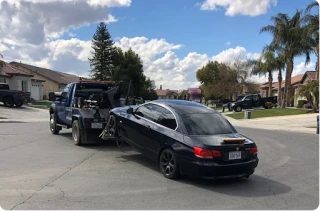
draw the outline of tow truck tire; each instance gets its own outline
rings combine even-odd
[[[82,138],[80,131],[79,122],[78,120],[74,120],[72,126],[72,137],[74,141],[74,144],[78,146],[81,146],[82,144],[81,140]]]
[[[13,107],[14,106],[14,102],[12,97],[6,97],[3,102],[4,104],[4,106],[9,107]]]
[[[235,109],[236,112],[241,112],[242,111],[242,107],[240,106],[236,106]]]
[[[53,112],[51,115],[50,113],[50,130],[52,134],[57,134],[55,135],[59,134],[59,132],[62,128],[57,126],[56,124],[56,120],[55,115]]]

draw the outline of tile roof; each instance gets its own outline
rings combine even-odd
[[[177,95],[179,91],[177,90],[172,90],[166,89],[168,90],[163,90],[157,89],[159,90],[155,90],[157,94],[157,96],[166,96],[168,92],[171,92],[169,91],[176,93]]]
[[[297,75],[291,78],[291,85],[296,85],[294,84],[300,83],[301,79],[303,78],[304,74],[301,74]],[[277,82],[273,82],[272,84],[272,88],[274,89],[278,89],[279,87],[279,83]],[[260,86],[261,89],[266,88],[270,87],[269,86],[268,83],[265,83]],[[281,84],[281,87],[284,87],[285,85],[285,80],[283,80]]]
[[[80,77],[77,76],[72,74],[55,71],[59,74],[62,75],[62,79],[68,81],[69,83],[76,82],[80,80]]]
[[[19,75],[29,77],[33,77],[33,75],[32,74],[22,70],[19,68],[14,67],[14,66],[7,63],[6,64],[2,69],[2,72],[7,75],[11,76],[12,75]]]
[[[60,84],[64,84],[65,85],[69,83],[67,80],[63,79],[63,76],[55,71],[49,70],[51,69],[42,68],[26,64],[22,63],[12,62],[10,64],[17,66],[20,66],[27,69],[32,72],[36,72],[36,73],[45,77]]]

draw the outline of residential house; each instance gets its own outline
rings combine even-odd
[[[70,74],[64,73],[59,72],[44,68],[34,66],[22,63],[15,62],[11,62],[10,64],[17,68],[23,69],[25,71],[36,76],[36,77],[45,81],[43,84],[43,90],[41,99],[45,100],[48,99],[50,91],[51,92],[55,92],[62,91],[68,83],[79,81],[79,77]]]
[[[155,90],[158,97],[158,99],[178,99],[179,91],[177,90],[169,90],[171,89],[162,90],[162,86],[161,84],[160,89]]]
[[[10,89],[13,90],[17,90],[25,92],[30,92],[31,96],[34,100],[38,100],[41,98],[42,92],[43,82],[45,82],[46,81],[39,78],[28,72],[14,66],[6,63],[6,65],[1,69],[0,74],[0,82],[6,83],[9,84]]]
[[[303,74],[300,74],[295,76],[291,78],[291,86],[289,89],[289,105],[292,106],[297,106],[298,100],[303,99],[305,99],[296,95],[299,88],[309,80],[315,80],[315,72],[317,71],[307,71]],[[269,90],[269,84],[265,83],[260,86],[260,93],[262,97],[273,96],[278,96],[278,92],[279,84],[278,82],[273,82],[272,85],[272,91],[271,95],[268,94]],[[284,91],[285,81],[282,81],[281,88],[282,94],[282,98],[284,94]]]

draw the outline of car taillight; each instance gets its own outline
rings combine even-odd
[[[216,150],[210,150],[197,147],[194,147],[194,153],[196,157],[203,158],[208,158],[213,159],[211,158],[221,157],[221,155],[220,151]]]
[[[257,154],[258,152],[257,146],[255,146],[250,149],[250,154]]]

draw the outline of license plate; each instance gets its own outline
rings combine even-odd
[[[233,152],[229,152],[229,160],[241,159],[241,151],[235,151]]]
[[[96,129],[102,129],[102,123],[91,123],[91,128]]]

